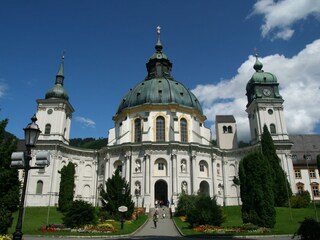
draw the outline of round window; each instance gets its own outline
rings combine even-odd
[[[269,109],[268,112],[271,116],[273,114],[273,110],[271,109]]]
[[[53,110],[52,109],[48,109],[47,112],[48,114],[52,114]]]

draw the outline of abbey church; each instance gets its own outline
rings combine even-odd
[[[100,204],[100,190],[105,187],[105,182],[118,169],[129,184],[135,204],[148,209],[154,206],[155,201],[176,203],[180,194],[195,194],[199,192],[217,198],[219,205],[241,205],[240,188],[233,181],[238,175],[239,162],[249,152],[259,148],[263,126],[267,125],[272,136],[283,168],[294,193],[307,189],[314,199],[319,199],[319,173],[316,167],[316,157],[320,152],[320,136],[314,135],[288,136],[283,107],[284,100],[279,91],[279,82],[274,74],[263,71],[263,66],[257,57],[253,64],[252,77],[248,81],[247,86],[243,86],[243,94],[247,94],[246,110],[250,127],[251,139],[251,146],[244,148],[238,148],[237,129],[236,119],[231,115],[216,115],[216,123],[217,145],[212,145],[211,132],[205,125],[206,117],[196,96],[185,86],[171,75],[172,64],[164,52],[160,37],[160,31],[158,27],[155,51],[146,64],[147,72],[145,77],[119,99],[119,107],[113,117],[115,125],[108,133],[108,144],[100,150],[81,149],[69,145],[70,128],[74,109],[64,86],[64,59],[62,59],[55,83],[44,95],[44,99],[37,99],[37,123],[42,132],[39,138],[37,147],[33,152],[34,157],[38,151],[50,151],[50,166],[44,169],[30,171],[27,189],[26,206],[55,206],[58,202],[60,175],[58,171],[70,162],[76,166],[74,195],[75,199],[81,199],[89,202],[96,206]],[[305,156],[310,157],[309,164],[304,161]],[[305,142],[302,149],[301,141]]]

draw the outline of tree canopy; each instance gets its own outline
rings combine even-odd
[[[69,161],[68,165],[63,167],[59,172],[61,175],[60,186],[59,191],[58,210],[62,212],[67,212],[71,205],[73,201],[74,193],[74,183],[75,167],[73,163]]]
[[[276,149],[271,135],[266,125],[264,125],[263,129],[263,133],[261,137],[261,143],[262,153],[269,163],[271,167],[272,185],[273,185],[274,199],[275,206],[285,206],[285,205],[292,193],[289,182],[288,182],[285,171],[283,169],[280,164],[280,160],[276,152]]]
[[[240,161],[239,169],[240,187],[240,191],[242,203],[242,218],[244,223],[251,223],[263,227],[267,227],[272,228],[276,221],[276,213],[274,207],[274,202],[272,178],[271,179],[270,172],[271,170],[268,162],[262,154],[258,152],[254,152],[249,154]]]
[[[7,233],[8,228],[12,225],[13,218],[12,217],[12,213],[17,210],[19,202],[19,196],[20,182],[18,178],[18,173],[17,169],[10,168],[11,158],[11,154],[16,150],[17,144],[17,139],[11,134],[5,131],[8,121],[7,119],[0,121],[0,190],[1,188],[0,195],[0,233],[3,234]]]
[[[112,217],[116,219],[120,219],[120,215],[118,209],[121,206],[125,206],[129,209],[124,214],[125,219],[131,219],[132,214],[134,210],[134,202],[132,201],[132,197],[130,193],[130,188],[128,184],[125,179],[121,177],[118,168],[114,175],[106,181],[106,191],[103,189],[101,189],[100,195],[102,199],[103,209],[105,211]],[[124,189],[124,194],[123,192]]]

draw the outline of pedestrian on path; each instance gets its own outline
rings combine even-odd
[[[165,209],[163,209],[162,217],[164,220],[165,216],[166,218]]]
[[[155,212],[153,216],[154,227],[157,228],[158,216],[157,212]]]

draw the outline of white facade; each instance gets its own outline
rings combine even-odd
[[[235,119],[229,115],[220,115],[216,125],[217,133],[217,146],[212,145],[210,129],[205,127],[205,117],[197,103],[197,99],[181,84],[170,78],[171,63],[162,52],[162,46],[159,39],[156,46],[157,54],[152,56],[147,64],[148,72],[148,78],[125,96],[121,102],[129,101],[131,96],[132,102],[120,108],[113,118],[116,126],[108,131],[108,145],[99,150],[91,150],[81,149],[69,146],[70,128],[73,110],[63,86],[63,73],[60,69],[55,87],[47,93],[46,99],[37,100],[38,106],[37,113],[38,123],[42,132],[38,141],[37,150],[33,151],[34,156],[38,150],[49,150],[51,157],[51,165],[44,170],[31,171],[28,182],[26,202],[26,206],[52,206],[57,205],[60,180],[59,170],[70,162],[76,164],[75,185],[75,199],[83,199],[95,205],[100,205],[99,192],[101,188],[105,188],[105,181],[112,176],[116,169],[120,170],[122,175],[130,184],[133,200],[138,201],[139,207],[144,207],[148,210],[154,206],[155,201],[176,203],[179,195],[183,193],[194,194],[201,192],[217,199],[218,203],[222,205],[237,205],[241,204],[239,187],[233,181],[238,175],[239,161],[249,152],[259,148],[259,140],[261,136],[263,125],[266,124],[272,134],[281,161],[281,165],[286,172],[293,191],[296,192],[296,182],[291,155],[291,147],[284,119],[282,101],[273,101],[268,91],[267,98],[253,98],[251,94],[247,109],[253,146],[245,148],[238,148],[237,141],[237,128]],[[175,87],[175,99],[161,104],[154,104],[147,102],[139,104],[133,100],[146,92],[139,89],[150,83],[160,97],[164,98],[166,86]],[[154,71],[155,62],[160,62],[165,72]],[[253,84],[251,90],[247,87],[248,92],[258,91]],[[138,199],[134,196],[139,193]],[[305,174],[302,169],[301,174]]]

